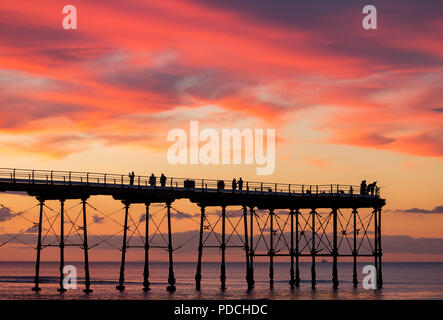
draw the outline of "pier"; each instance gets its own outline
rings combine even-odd
[[[38,221],[33,222],[37,229],[34,291],[40,291],[40,263],[42,251],[49,245],[43,242],[42,228],[45,222],[44,213],[47,201],[57,201],[60,207],[56,217],[60,227],[59,241],[60,275],[59,292],[63,293],[63,273],[65,248],[65,201],[78,200],[81,207],[81,219],[72,224],[81,231],[82,243],[78,245],[84,250],[85,293],[92,292],[89,270],[89,260],[91,245],[88,241],[88,230],[89,200],[95,196],[109,196],[123,204],[122,216],[118,218],[122,221],[121,265],[116,290],[125,291],[125,266],[127,250],[135,247],[129,245],[128,232],[131,221],[130,210],[132,204],[143,204],[145,208],[144,245],[138,247],[144,251],[143,291],[150,290],[149,258],[151,250],[162,249],[167,251],[169,266],[167,291],[173,292],[177,289],[174,267],[174,254],[181,245],[173,243],[174,217],[178,212],[173,206],[174,201],[185,198],[198,206],[198,244],[195,249],[196,268],[195,288],[200,291],[202,284],[202,261],[205,251],[214,247],[220,250],[220,290],[226,290],[226,258],[231,249],[243,250],[246,275],[245,286],[250,290],[254,290],[254,260],[269,259],[269,288],[274,288],[274,262],[276,258],[287,259],[290,263],[288,274],[288,286],[293,289],[300,286],[300,258],[311,258],[311,288],[316,288],[316,265],[319,259],[332,258],[332,284],[334,289],[339,288],[338,259],[353,259],[353,285],[358,287],[357,262],[359,257],[373,258],[377,273],[377,287],[383,287],[381,230],[382,210],[386,200],[380,197],[380,189],[376,188],[372,194],[360,194],[360,186],[336,184],[310,185],[244,181],[241,189],[232,187],[232,181],[168,177],[161,181],[158,176],[154,181],[148,176],[130,176],[126,174],[118,174],[0,168],[0,192],[24,192],[35,199],[39,210]],[[158,224],[152,226],[150,208],[154,204],[164,204],[165,211],[164,220],[167,225],[166,246],[151,246],[149,239],[152,232],[158,232]],[[218,208],[217,222],[211,222],[207,214],[207,208]],[[217,233],[217,246],[207,244],[208,236]],[[228,215],[228,208],[240,208],[241,212],[234,217]],[[230,239],[234,236],[241,239],[241,245],[233,245]],[[364,252],[361,248],[364,243],[369,249]],[[3,241],[2,246],[9,242]]]

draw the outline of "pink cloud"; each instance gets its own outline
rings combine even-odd
[[[125,145],[130,144],[161,147],[168,125],[158,123],[150,116],[181,108],[187,110],[213,105],[227,113],[233,112],[241,118],[251,118],[270,125],[282,127],[290,122],[288,114],[315,106],[330,107],[333,113],[318,120],[317,129],[329,133],[328,142],[374,148],[425,156],[442,157],[441,113],[443,88],[441,18],[433,14],[433,10],[423,10],[428,17],[419,28],[406,21],[414,9],[407,5],[403,6],[401,15],[387,5],[385,12],[391,15],[378,33],[369,34],[348,26],[360,21],[352,14],[353,8],[342,8],[342,15],[331,15],[326,9],[313,16],[313,23],[292,21],[283,10],[257,5],[255,14],[229,3],[206,3],[174,0],[157,2],[135,1],[130,4],[119,1],[109,1],[106,6],[96,0],[79,4],[79,30],[68,33],[61,28],[61,9],[59,1],[46,1],[36,6],[26,6],[18,2],[5,2],[0,10],[0,59],[1,107],[0,133],[32,137],[20,148],[39,153],[43,144],[49,154],[59,157],[69,153],[66,142],[88,147],[83,141]],[[143,122],[133,120],[140,115],[145,115]],[[155,128],[156,134],[151,134],[147,128]]]

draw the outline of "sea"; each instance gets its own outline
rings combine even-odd
[[[175,299],[179,300],[246,299],[305,300],[329,300],[358,299],[373,300],[412,299],[443,300],[443,263],[407,262],[403,263],[383,262],[383,288],[376,290],[363,288],[361,282],[364,276],[363,268],[367,263],[358,263],[358,277],[360,282],[358,288],[354,288],[352,282],[352,263],[339,263],[339,290],[332,290],[332,263],[326,262],[316,264],[317,286],[315,290],[311,289],[310,273],[311,263],[300,262],[300,272],[301,280],[300,287],[291,290],[289,286],[289,263],[277,261],[274,265],[274,289],[269,289],[269,264],[265,262],[254,262],[255,288],[248,292],[245,277],[245,263],[231,262],[226,264],[227,280],[227,287],[225,291],[220,290],[220,263],[208,262],[202,264],[202,286],[200,291],[195,290],[194,279],[197,265],[193,262],[174,262],[174,269],[176,280],[176,291],[172,293],[167,292],[168,262],[150,262],[150,273],[151,290],[146,293],[142,290],[144,262],[126,262],[125,281],[126,290],[122,293],[115,288],[118,282],[120,262],[90,262],[90,268],[92,293],[84,294],[84,275],[82,262],[66,262],[66,264],[75,266],[77,274],[76,288],[72,288],[62,294],[57,292],[59,277],[59,262],[42,262],[40,272],[40,292],[33,292],[35,266],[33,262],[0,262],[0,300],[46,300],[61,299],[92,300],[97,299],[108,300],[133,299],[168,300]]]

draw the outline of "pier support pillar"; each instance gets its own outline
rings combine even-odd
[[[64,273],[63,275],[64,263],[64,246],[65,248],[64,239],[64,204],[65,200],[61,198],[60,203],[61,207],[60,212],[60,242],[59,246],[60,250],[60,255],[59,276],[59,288],[56,290],[61,293],[65,292],[66,290],[63,285]]]
[[[337,236],[337,209],[333,208],[332,212],[333,218],[333,270],[332,275],[333,289],[337,289],[339,285],[338,274],[337,262],[338,258]]]
[[[269,279],[270,289],[273,289],[274,285],[274,235],[273,221],[274,219],[274,209],[270,209],[269,213],[270,217],[270,243],[269,256],[270,260],[269,271]]]
[[[244,232],[244,239],[245,251],[245,255],[246,261],[245,259],[246,265],[246,280],[249,285],[250,279],[250,275],[249,256],[249,244],[247,222],[247,207],[245,206],[243,206],[243,212]]]
[[[171,219],[171,213],[170,211],[171,207],[171,203],[167,202],[167,208],[168,230],[168,245],[169,265],[169,269],[168,282],[167,291],[172,292],[174,292],[176,289],[175,285],[176,281],[174,274],[173,265],[173,251],[172,240]]]
[[[128,219],[130,202],[124,200],[125,210],[124,224],[123,235],[122,247],[121,252],[122,252],[121,261],[120,271],[119,284],[116,288],[118,290],[122,292],[125,290],[124,282],[125,264],[127,245],[127,241]]]
[[[295,285],[295,281],[294,264],[294,211],[295,210],[291,209],[289,215],[290,213],[290,229],[291,227],[290,234],[290,278],[289,285],[290,283],[290,288],[293,289]]]
[[[201,211],[200,224],[199,241],[198,254],[197,268],[195,278],[196,291],[201,289],[201,281],[202,277],[201,272],[202,257],[203,251],[203,232],[204,228],[205,210],[205,206],[201,205],[200,207]]]
[[[253,223],[254,213],[255,215],[254,208],[250,206],[250,247],[249,254],[250,262],[249,264],[250,268],[249,275],[248,290],[252,290],[254,287],[255,282],[254,279],[254,266],[253,268],[254,246]]]
[[[356,288],[358,286],[357,269],[357,257],[358,253],[357,244],[357,216],[358,212],[356,208],[354,208],[352,212],[353,218],[353,249],[352,253],[353,257],[353,286]]]
[[[315,220],[316,213],[315,209],[312,209],[311,214],[311,229],[312,235],[311,242],[311,254],[312,258],[311,273],[311,285],[312,289],[315,289],[316,285],[316,248],[315,235],[316,237]]]
[[[146,292],[150,290],[149,273],[149,247],[150,249],[149,240],[149,209],[150,203],[145,203],[146,212],[145,215],[145,260],[144,264],[143,281],[143,291]]]
[[[378,210],[378,238],[379,251],[378,249],[379,258],[378,263],[379,261],[378,274],[378,278],[379,276],[377,283],[378,283],[378,287],[381,288],[383,287],[383,283],[382,264],[382,247],[381,240],[382,236],[381,231],[381,216],[382,210],[380,207]]]
[[[83,222],[83,234],[84,232],[83,239],[84,260],[85,278],[85,289],[82,291],[86,293],[91,293],[93,290],[90,289],[90,278],[89,265],[88,248],[87,229],[86,208],[86,199],[82,199]]]
[[[37,292],[41,290],[39,286],[39,276],[40,264],[40,260],[42,245],[42,216],[43,214],[44,200],[39,199],[39,206],[40,210],[39,213],[38,232],[37,247],[36,249],[37,251],[35,269],[35,279],[34,281],[35,285],[32,289],[32,290]]]
[[[225,290],[226,288],[226,267],[225,263],[226,245],[226,206],[222,206],[222,228],[221,255],[221,267],[220,274],[221,290]]]
[[[295,244],[295,255],[296,261],[295,280],[295,286],[298,287],[299,287],[300,283],[300,277],[299,258],[300,254],[299,249],[299,218],[300,212],[298,208],[295,213],[296,215],[296,220],[295,225],[296,223],[295,239],[296,243]]]
[[[378,212],[378,208],[374,208],[373,212],[374,218],[374,254],[373,252],[374,258],[374,265],[376,269],[376,272],[377,288],[379,287],[378,279],[379,281],[379,273],[378,254],[378,216],[377,218]]]

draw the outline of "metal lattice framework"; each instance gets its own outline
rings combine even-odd
[[[36,249],[35,282],[34,290],[39,292],[41,251],[48,247],[58,247],[60,251],[60,278],[58,291],[64,292],[63,282],[64,252],[66,246],[77,246],[84,250],[85,282],[85,292],[90,293],[89,252],[93,248],[105,245],[121,250],[121,260],[118,289],[124,291],[126,253],[129,248],[144,248],[145,262],[143,277],[143,290],[150,290],[149,263],[150,250],[158,249],[167,251],[169,260],[168,291],[174,291],[176,282],[173,265],[174,252],[198,240],[195,282],[197,290],[201,290],[203,249],[218,248],[221,256],[220,275],[221,290],[226,290],[226,259],[227,249],[242,249],[245,255],[246,281],[249,289],[254,289],[254,260],[263,257],[269,257],[269,276],[270,288],[274,287],[274,257],[286,257],[290,258],[289,283],[291,288],[298,287],[300,283],[300,257],[311,257],[311,284],[314,289],[316,285],[316,257],[333,257],[332,283],[334,288],[338,288],[338,258],[347,257],[353,258],[353,284],[357,287],[357,257],[373,257],[377,272],[377,286],[382,287],[381,211],[386,201],[380,197],[379,187],[367,192],[352,185],[305,185],[253,182],[246,181],[243,185],[233,185],[229,189],[229,182],[220,180],[165,178],[157,185],[158,178],[107,174],[9,169],[0,169],[0,191],[25,192],[37,199],[38,204],[22,212],[14,212],[5,205],[0,203],[0,208],[6,208],[12,215],[26,220],[37,233],[37,246],[28,243],[22,239],[26,232],[11,234],[0,228],[3,235],[0,248],[13,240]],[[192,220],[199,229],[190,238],[173,246],[172,220],[180,217]],[[123,203],[123,207],[110,213],[103,212],[90,203],[89,198],[96,195],[109,195]],[[118,232],[107,236],[93,235],[87,228],[101,219],[113,221],[118,227]],[[188,199],[200,207],[200,214],[187,214],[177,209],[171,204],[178,199]],[[131,204],[145,204],[145,213],[139,218],[134,217],[130,210]],[[109,239],[122,235],[121,248],[115,246]],[[47,206],[47,200],[57,200],[60,204],[59,210]],[[26,215],[38,206],[38,222]],[[100,217],[96,221],[87,218],[89,210]],[[81,200],[68,208],[65,207],[66,200]],[[159,209],[150,214],[151,204],[161,205]],[[210,207],[222,209],[212,213],[205,212]],[[160,230],[164,224],[168,230],[165,234]],[[358,212],[369,207],[370,213]],[[58,222],[59,228],[58,233],[55,226]],[[226,210],[233,207],[237,210]]]

